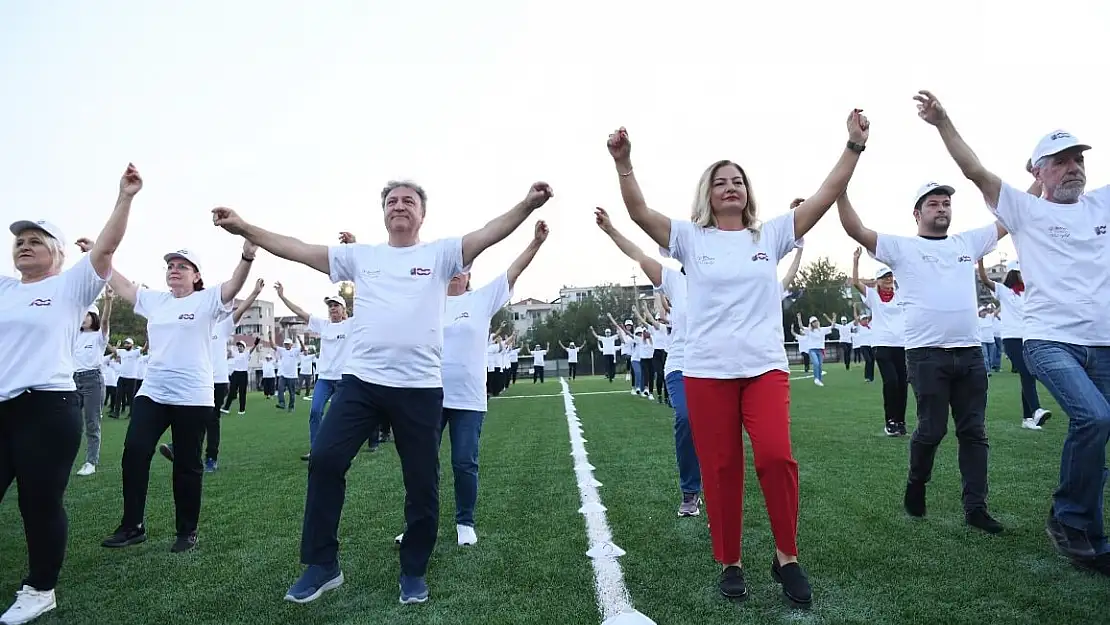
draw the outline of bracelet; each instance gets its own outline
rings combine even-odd
[[[850,150],[859,154],[865,150],[866,146],[862,144],[859,144],[851,141],[847,141],[846,147]]]
[[[633,168],[631,168],[626,172],[622,173],[618,172],[621,177],[626,177],[630,176],[633,172]]]
[[[252,258],[249,258],[244,255],[242,255],[242,260],[245,262],[251,263],[252,262],[255,260],[252,256]]]

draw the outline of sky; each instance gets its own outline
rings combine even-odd
[[[114,264],[125,277],[164,288],[163,253],[185,247],[200,253],[207,285],[227,278],[241,253],[241,240],[211,225],[210,208],[228,205],[253,224],[314,243],[333,243],[342,229],[368,243],[385,241],[379,192],[389,179],[408,178],[423,184],[429,197],[422,239],[464,235],[517,204],[535,180],[551,183],[556,196],[510,237],[478,258],[471,279],[479,286],[505,270],[531,239],[535,219],[547,220],[551,236],[517,284],[514,298],[554,299],[560,287],[631,282],[638,269],[594,226],[593,207],[607,207],[617,227],[653,255],[657,247],[627,218],[605,140],[616,127],[629,128],[634,166],[650,206],[672,217],[688,218],[697,180],[707,165],[724,157],[745,165],[764,220],[786,211],[792,198],[812,195],[837,159],[847,138],[845,119],[858,106],[872,120],[871,136],[848,191],[866,225],[883,233],[913,235],[912,198],[917,187],[931,180],[955,186],[953,232],[991,223],[981,197],[949,159],[935,130],[917,117],[912,97],[918,89],[932,89],[987,167],[1015,186],[1029,186],[1023,165],[1041,136],[1061,127],[1095,148],[1088,154],[1088,189],[1110,183],[1110,124],[1106,120],[1110,3],[1086,0],[1065,3],[1011,1],[935,0],[925,5],[872,1],[767,3],[707,2],[411,2],[252,0],[164,3],[118,0],[0,3],[0,211],[6,219],[47,219],[61,226],[69,239],[96,237],[112,209],[126,163],[135,162],[145,181]],[[267,279],[264,299],[278,301],[269,284],[282,281],[289,298],[312,311],[324,312],[323,297],[336,291],[327,276],[261,252],[251,275]],[[805,261],[825,255],[849,272],[854,244],[842,231],[834,208],[806,238]],[[1004,240],[987,262],[1016,255]],[[10,255],[3,256],[0,274],[15,275]],[[864,257],[862,274],[877,265]]]

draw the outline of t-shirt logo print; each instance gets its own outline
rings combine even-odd
[[[1107,226],[1105,225],[1098,225],[1100,226],[1095,226],[1094,230],[1096,235],[1105,235],[1107,232]]]
[[[410,271],[410,275],[415,276],[427,276],[431,275],[432,271],[430,268],[414,267]]]
[[[196,316],[192,313],[184,313],[180,315],[179,315],[178,319],[181,320],[194,320]]]
[[[766,253],[762,252],[758,252],[751,257],[751,261],[769,261],[769,257]]]
[[[32,300],[29,305],[35,307],[44,307],[52,305],[52,298],[37,298]]]
[[[962,255],[958,257],[958,262],[963,263],[968,262],[972,262],[972,260],[971,256],[967,255]]]

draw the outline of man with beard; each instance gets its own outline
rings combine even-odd
[[[838,200],[839,217],[846,232],[897,275],[905,311],[905,355],[909,382],[913,386],[917,402],[918,423],[911,440],[909,474],[903,504],[909,515],[922,518],[926,512],[926,485],[930,479],[937,448],[947,432],[949,406],[954,420],[959,449],[959,466],[962,478],[965,520],[968,525],[992,534],[1003,531],[1003,526],[986,512],[988,447],[985,425],[987,393],[987,367],[979,339],[976,282],[977,261],[993,250],[1006,231],[996,223],[949,236],[952,187],[931,182],[921,187],[914,197],[913,213],[918,225],[917,236],[909,237],[880,234],[865,227],[844,193]]]
[[[919,117],[937,128],[947,150],[964,175],[980,189],[990,209],[1013,235],[1020,259],[1025,292],[1023,337],[1025,361],[1030,371],[1046,386],[1071,420],[1062,450],[1060,477],[1045,528],[1058,551],[1079,567],[1110,577],[1110,549],[1103,524],[1106,450],[1110,435],[1110,319],[1105,312],[1110,308],[1110,185],[1086,193],[1084,152],[1091,148],[1066,132],[1057,130],[1042,138],[1033,152],[1028,168],[1041,187],[1039,195],[1028,194],[1006,184],[984,166],[957,132],[949,116],[933,94],[922,90],[917,96]]]

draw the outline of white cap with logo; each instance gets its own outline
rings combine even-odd
[[[882,265],[880,268],[876,270],[875,276],[875,280],[880,279],[889,274],[893,274],[892,270]]]
[[[201,272],[201,264],[198,256],[196,253],[186,249],[180,249],[164,255],[164,261],[168,263],[171,259],[178,258],[184,259],[194,266],[197,272]]]
[[[942,185],[936,182],[928,182],[920,187],[917,191],[914,198],[914,203],[915,209],[925,196],[932,194],[944,194],[950,196],[954,195],[955,191],[953,187],[946,185]]]
[[[1045,157],[1054,155],[1065,150],[1072,148],[1079,148],[1083,150],[1090,150],[1091,146],[1078,142],[1080,141],[1069,133],[1062,130],[1057,130],[1041,138],[1034,151],[1030,162],[1035,166],[1039,160]]]
[[[41,220],[21,220],[13,222],[10,226],[10,231],[14,236],[28,229],[41,230],[59,242],[62,247],[66,247],[66,240],[62,231],[59,227],[49,221]]]

